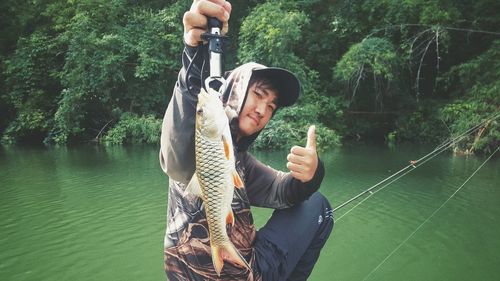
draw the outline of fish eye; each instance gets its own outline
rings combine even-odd
[[[201,107],[197,109],[197,114],[201,115],[203,112],[203,107],[202,109]]]

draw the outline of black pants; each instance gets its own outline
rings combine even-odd
[[[280,210],[276,210],[265,226],[258,231],[255,245],[257,266],[263,277],[263,281],[290,280],[306,280],[312,271],[315,264],[318,259],[321,250],[328,238],[333,228],[334,222],[332,209],[327,199],[317,191],[307,200],[291,208]]]

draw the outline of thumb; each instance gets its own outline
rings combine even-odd
[[[311,125],[308,130],[307,137],[307,139],[306,148],[310,148],[316,150],[316,140],[315,125]]]

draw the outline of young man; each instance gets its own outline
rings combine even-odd
[[[312,270],[322,248],[333,228],[332,210],[327,200],[317,192],[324,176],[324,168],[316,153],[314,127],[310,128],[306,147],[294,146],[287,158],[289,173],[277,171],[261,163],[247,151],[278,108],[294,104],[300,94],[300,85],[295,75],[284,69],[267,67],[256,63],[247,63],[233,70],[227,78],[228,85],[222,97],[229,121],[235,149],[236,168],[244,183],[244,189],[235,189],[232,205],[235,219],[235,225],[228,228],[228,235],[235,246],[252,268],[252,272],[230,262],[225,262],[219,277],[215,271],[212,263],[207,223],[201,200],[185,193],[185,189],[195,170],[194,143],[195,115],[197,96],[200,90],[202,72],[204,46],[199,35],[206,31],[206,17],[216,17],[224,23],[223,33],[227,31],[227,22],[232,6],[224,0],[202,0],[194,2],[190,10],[184,15],[185,47],[182,58],[183,63],[173,95],[166,112],[162,129],[160,160],[162,168],[169,178],[168,215],[164,247],[165,270],[170,281],[181,280],[306,280]],[[277,209],[264,227],[256,231],[250,209],[251,205]]]

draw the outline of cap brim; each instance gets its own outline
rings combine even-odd
[[[260,73],[271,80],[278,91],[278,102],[279,106],[289,106],[295,103],[300,95],[301,89],[300,83],[297,77],[291,72],[285,69],[273,67],[268,67],[261,69],[255,69],[253,73]]]

